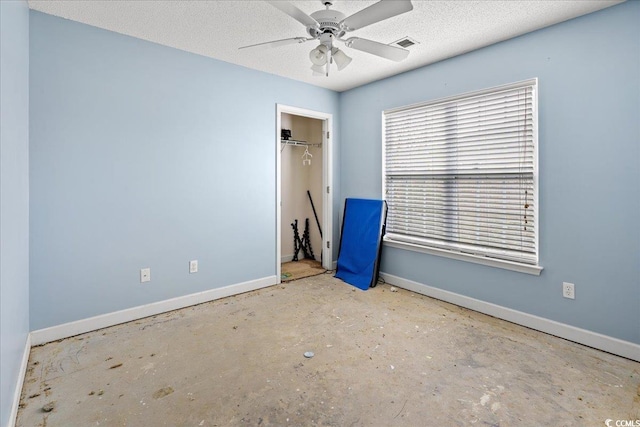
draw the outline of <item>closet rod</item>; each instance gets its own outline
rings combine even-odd
[[[287,140],[281,139],[281,143],[288,145],[295,146],[317,147],[321,147],[321,143],[315,143],[317,144],[309,143],[305,141]]]

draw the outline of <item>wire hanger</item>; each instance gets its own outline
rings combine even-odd
[[[303,161],[303,165],[311,165],[311,157],[313,157],[313,156],[308,150],[308,146],[305,146],[305,151],[302,156]]]

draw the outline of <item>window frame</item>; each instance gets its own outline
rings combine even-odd
[[[383,241],[385,246],[434,255],[530,274],[539,275],[544,267],[539,265],[540,256],[539,201],[538,127],[538,97],[539,85],[537,77],[512,83],[479,90],[389,109],[383,110],[381,114],[382,146],[382,197],[386,202],[387,198],[386,178],[387,174],[386,155],[386,114],[426,107],[432,105],[455,101],[472,97],[480,96],[506,90],[532,86],[533,128],[532,136],[533,146],[533,202],[535,241],[535,263],[533,264],[498,258],[493,256],[463,252],[458,250],[432,246],[416,237],[404,236],[400,239],[385,234]]]

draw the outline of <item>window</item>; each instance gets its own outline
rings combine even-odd
[[[392,245],[459,258],[536,274],[542,269],[538,267],[537,168],[537,79],[444,99],[383,111],[383,192],[389,208],[386,241]]]

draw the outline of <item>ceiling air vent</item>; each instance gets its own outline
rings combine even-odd
[[[411,38],[407,36],[397,41],[392,43],[392,45],[396,45],[405,49],[410,47],[416,44],[418,44],[418,42]]]

